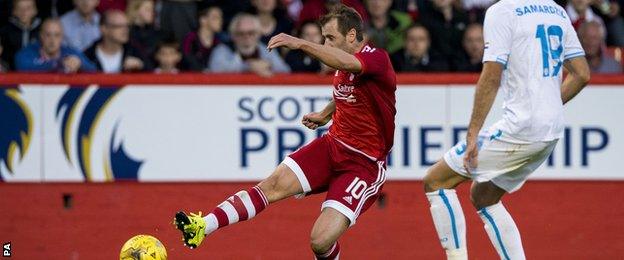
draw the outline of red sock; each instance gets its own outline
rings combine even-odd
[[[252,218],[265,209],[268,204],[268,200],[260,188],[255,186],[246,191],[240,191],[227,199],[213,210],[212,212],[205,217],[207,223],[206,234],[208,234],[217,229],[240,221],[244,221]]]
[[[339,258],[340,248],[340,246],[338,242],[336,242],[329,251],[321,255],[316,255],[316,259],[319,260],[334,260]]]

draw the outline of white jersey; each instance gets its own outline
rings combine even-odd
[[[569,18],[564,9],[551,0],[502,0],[487,9],[484,25],[485,48],[483,62],[489,61],[498,62],[505,66],[501,83],[504,99],[504,118],[494,125],[518,141],[534,142],[555,140],[561,137],[564,128],[563,111],[560,88],[562,80],[563,61],[585,55]]]

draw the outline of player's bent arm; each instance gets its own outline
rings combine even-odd
[[[475,94],[472,113],[467,135],[467,139],[476,138],[488,114],[495,99],[501,81],[501,77],[503,69],[503,65],[497,62],[491,62],[489,61],[484,63],[482,72],[478,81]]]
[[[332,99],[320,113],[320,114],[324,119],[325,124],[329,122],[331,120],[333,113],[334,113],[336,108],[334,99]]]
[[[320,112],[312,112],[304,116],[302,120],[302,124],[308,128],[314,130],[318,128],[327,124],[331,120],[332,116],[335,111],[335,103],[333,98],[326,107]]]
[[[586,86],[590,79],[590,69],[586,60],[585,57],[577,57],[565,61],[564,64],[565,68],[568,70],[568,74],[561,86],[561,93],[562,103],[565,104],[573,98]]]
[[[332,47],[314,43],[307,41],[303,41],[300,47],[301,50],[319,60],[325,64],[337,70],[346,71],[354,73],[360,73],[362,69],[362,66],[360,62],[355,56],[344,51],[340,49]]]

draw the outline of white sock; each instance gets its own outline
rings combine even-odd
[[[211,213],[204,217],[205,222],[206,220],[206,225],[205,234],[207,235],[218,229],[219,227],[218,221],[215,215]]]
[[[519,231],[518,230],[514,221],[501,202],[498,203],[479,210],[479,214],[485,225],[485,229],[490,239],[497,251],[501,259],[511,260],[519,260],[526,259],[523,248]]]
[[[251,219],[264,210],[268,205],[268,200],[260,188],[255,186],[250,189],[238,192],[220,204],[210,213],[204,217],[206,224],[205,234],[207,235],[219,228],[243,221]]]
[[[447,259],[452,260],[467,260],[466,239],[466,227],[464,214],[454,189],[442,189],[432,192],[426,193],[428,199],[431,205],[430,209],[437,233],[441,243],[447,255]]]

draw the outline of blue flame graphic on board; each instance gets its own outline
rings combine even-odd
[[[107,153],[104,153],[104,155],[109,157],[104,159],[104,162],[108,164],[105,167],[105,171],[107,176],[114,176],[115,179],[132,180],[138,180],[138,172],[143,162],[138,160],[133,159],[129,156],[125,150],[123,139],[120,143],[115,149],[116,136],[118,127],[118,122],[114,128],[113,132],[108,149]]]
[[[32,113],[20,96],[20,90],[16,87],[9,87],[0,89],[0,163],[4,164],[10,174],[13,174],[14,167],[13,162],[19,148],[20,161],[23,160],[28,150],[32,138],[33,120]],[[0,173],[0,180],[3,178]]]
[[[79,99],[86,90],[86,86],[82,86],[78,87],[73,87],[66,91],[60,100],[57,106],[56,111],[57,121],[62,110],[63,112],[62,117],[61,128],[61,139],[64,152],[66,159],[71,162],[72,160],[70,150],[70,132],[74,118],[76,113],[76,109]]]
[[[73,124],[78,113],[78,105],[82,99],[86,98],[86,88],[82,87],[68,89],[60,100],[56,110],[57,118],[61,115],[61,138],[66,159],[73,163],[76,161],[82,173],[87,181],[93,180],[92,159],[92,148],[94,134],[107,107],[122,88],[111,86],[102,86],[94,92],[86,103],[77,123],[77,134],[73,137],[77,145],[75,149],[77,156],[74,160],[71,155],[71,145]],[[127,155],[123,147],[123,140],[117,149],[113,149],[113,145],[118,124],[113,131],[108,151],[104,151],[104,171],[106,175],[106,180],[109,181],[118,178],[126,179],[131,178],[137,178],[139,168],[143,162],[135,160]]]

